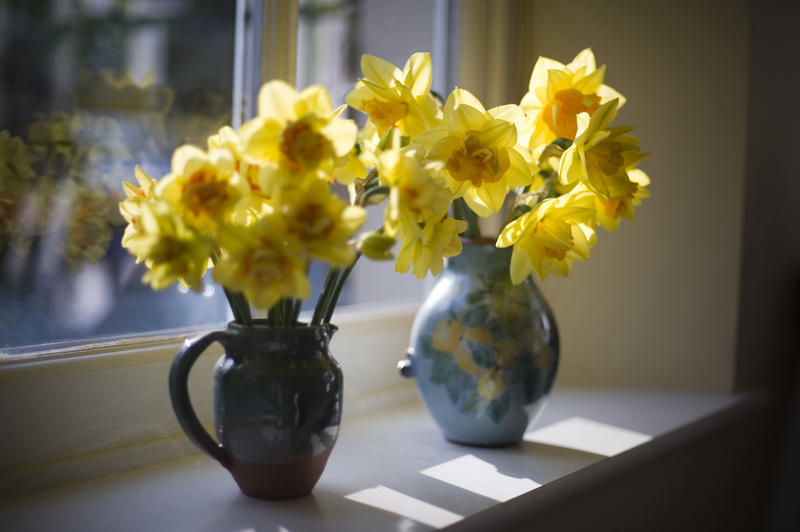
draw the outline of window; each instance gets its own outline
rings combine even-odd
[[[139,282],[144,270],[119,243],[125,224],[116,205],[123,195],[121,181],[132,181],[135,164],[154,177],[168,174],[172,149],[183,143],[205,144],[205,137],[231,120],[235,6],[231,3],[193,0],[117,2],[112,0],[4,2],[2,20],[8,23],[0,38],[0,62],[4,67],[0,83],[0,290],[0,352],[21,352],[55,342],[84,343],[100,338],[226,321],[225,299],[210,282],[199,295],[174,286],[158,293]]]
[[[3,61],[0,148],[3,153],[0,212],[0,298],[7,303],[0,308],[0,352],[11,354],[68,347],[143,334],[180,334],[184,328],[224,323],[228,318],[227,304],[217,285],[209,277],[201,294],[176,285],[157,292],[140,282],[145,269],[119,244],[125,224],[115,205],[123,196],[122,181],[133,181],[136,164],[155,179],[169,172],[172,150],[183,143],[204,146],[207,136],[226,124],[241,122],[256,112],[252,103],[260,85],[258,69],[263,53],[281,54],[287,50],[261,50],[264,41],[254,42],[254,24],[282,4],[241,0],[235,3],[198,0],[151,1],[79,0],[64,2],[40,0],[7,3],[9,26],[0,49]],[[339,105],[360,74],[360,55],[369,52],[401,65],[412,52],[434,49],[434,25],[446,24],[439,3],[419,1],[413,6],[366,0],[302,0],[298,6],[296,85],[324,84]],[[395,275],[392,262],[374,263],[362,260],[341,297],[341,305],[379,301],[418,301],[426,286],[411,275]],[[316,294],[325,276],[326,265],[316,263],[310,273]],[[369,222],[380,226],[381,212],[374,208]],[[408,29],[401,33],[390,31],[397,23]],[[312,295],[303,307],[310,310],[315,300]],[[352,118],[362,120],[361,113],[348,110]]]

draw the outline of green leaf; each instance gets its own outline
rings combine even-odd
[[[503,395],[491,401],[488,406],[487,410],[490,418],[496,423],[500,423],[510,409],[510,395],[507,390]]]
[[[480,409],[481,403],[481,399],[474,387],[473,387],[467,391],[465,395],[461,405],[460,412],[465,414],[472,413],[477,413]]]
[[[437,352],[433,345],[432,340],[432,336],[424,336],[419,338],[419,353],[428,358],[435,355]]]
[[[446,376],[444,383],[448,395],[453,403],[457,402],[462,390],[464,381],[464,375],[456,365],[452,364],[450,372]]]
[[[472,354],[473,359],[478,366],[485,368],[492,368],[495,366],[494,357],[494,347],[489,345],[476,343],[468,340],[467,344]]]
[[[431,381],[437,383],[445,383],[449,374],[452,373],[455,364],[451,356],[443,355],[437,353],[437,354],[432,355],[433,359],[433,364],[431,372]]]

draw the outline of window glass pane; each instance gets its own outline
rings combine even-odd
[[[172,150],[186,142],[205,147],[206,137],[231,120],[231,95],[234,49],[235,2],[203,0],[7,0],[0,3],[0,300],[0,353],[25,346],[159,330],[224,321],[228,313],[224,297],[212,282],[199,295],[173,286],[157,293],[140,281],[145,269],[119,243],[125,224],[116,207],[123,194],[121,181],[134,181],[134,165],[140,165],[151,177],[160,178],[169,172]]]
[[[407,0],[403,2],[388,2],[384,0],[301,0],[298,36],[297,87],[302,88],[312,84],[322,84],[330,92],[334,107],[343,104],[346,96],[361,75],[360,63],[363,53],[378,56],[402,68],[409,56],[416,52],[431,52],[434,69],[433,89],[446,93],[448,81],[442,73],[447,71],[449,56],[437,45],[439,39],[446,38],[447,21],[439,11],[449,3],[445,0]],[[418,280],[410,273],[402,275],[394,273],[394,261],[378,262],[361,259],[349,279],[340,299],[340,304],[380,301],[419,301],[430,279]],[[368,229],[376,229],[383,224],[382,207],[369,207]],[[348,108],[348,116],[363,125],[365,115]]]

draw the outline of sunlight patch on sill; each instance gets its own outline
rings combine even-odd
[[[346,496],[347,499],[390,512],[436,528],[442,528],[462,520],[462,516],[381,485],[372,488],[368,488]]]
[[[527,478],[520,478],[508,476],[498,472],[495,466],[472,455],[468,454],[421,471],[422,474],[480,495],[502,502],[509,500],[534,489],[542,485]]]
[[[652,436],[612,425],[578,417],[573,417],[542,428],[527,432],[523,437],[525,441],[572,449],[609,457],[619,454],[639,445],[651,440]]]

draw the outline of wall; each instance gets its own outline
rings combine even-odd
[[[529,24],[535,53],[568,62],[582,48],[591,45],[600,64],[608,64],[606,82],[629,98],[616,123],[635,125],[643,150],[653,152],[640,166],[650,174],[652,197],[644,202],[633,223],[624,221],[617,233],[600,232],[600,241],[588,263],[577,263],[569,278],[549,278],[541,285],[553,305],[563,338],[561,382],[726,388],[733,387],[742,230],[748,66],[749,6],[744,1],[600,2],[578,0],[571,2],[534,2]]]
[[[800,49],[796,28],[800,15],[800,4],[773,0],[759,0],[752,14],[750,91],[748,114],[748,151],[739,319],[736,379],[738,388],[767,388],[774,396],[769,435],[772,439],[766,453],[772,461],[770,472],[773,476],[763,490],[769,497],[767,530],[800,530],[800,509],[797,504],[796,480],[800,473],[800,380],[800,226],[797,222],[797,199],[800,194],[795,146],[800,142],[800,132],[797,127],[800,111],[796,105],[788,105],[782,96],[784,87],[798,87],[800,73],[796,67],[786,67],[796,64]]]

